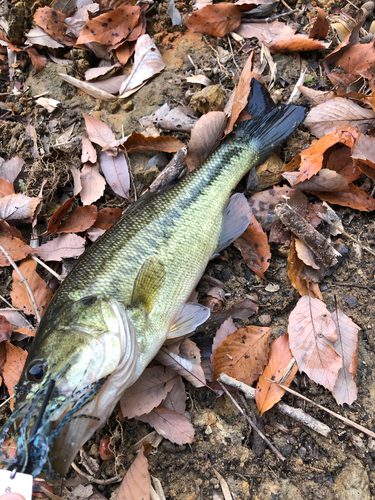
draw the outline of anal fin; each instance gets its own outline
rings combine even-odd
[[[143,264],[135,280],[132,296],[131,307],[137,308],[138,307],[143,307],[147,315],[149,315],[153,307],[153,305],[158,294],[165,281],[166,274],[164,264],[156,257],[150,257]]]
[[[209,318],[211,312],[209,308],[198,303],[190,303],[188,302],[183,305],[174,320],[168,331],[167,340],[165,344],[173,343],[191,334],[195,329]]]
[[[237,193],[231,197],[227,206],[224,211],[224,216],[218,249],[214,255],[218,255],[222,250],[226,248],[244,232],[245,232],[252,218],[252,213],[245,196],[241,193]]]

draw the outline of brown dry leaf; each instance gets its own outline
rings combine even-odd
[[[106,230],[113,226],[120,218],[123,212],[123,210],[119,208],[105,208],[98,211],[96,220],[93,226],[94,228],[98,228]]]
[[[103,148],[107,147],[113,142],[117,140],[112,130],[102,121],[98,119],[92,117],[82,112],[82,114],[85,120],[86,129],[89,139],[93,142],[99,145]]]
[[[4,315],[0,314],[0,342],[2,342],[6,340],[8,341],[10,340],[10,336],[13,329],[13,325],[12,324]],[[0,308],[0,313],[2,313],[2,311]]]
[[[75,196],[74,196],[66,200],[64,204],[59,207],[53,214],[50,220],[49,219],[47,230],[43,235],[45,235],[53,233],[57,230],[69,210],[71,205],[75,198]]]
[[[130,58],[133,54],[135,49],[135,43],[126,41],[115,50],[116,57],[123,66],[125,66]]]
[[[317,17],[314,23],[311,31],[309,37],[319,40],[324,40],[329,30],[329,23],[327,19],[327,13],[321,7],[316,7],[317,11]]]
[[[357,392],[356,381],[358,358],[358,333],[361,328],[357,325],[338,308],[332,314],[332,320],[334,321],[338,335],[338,339],[334,346],[335,350],[343,357],[343,366],[339,372],[338,379],[334,388],[333,394],[338,404],[342,404],[346,403],[350,405],[357,399]]]
[[[222,37],[234,30],[241,24],[241,10],[235,5],[228,3],[221,3],[214,5],[209,5],[198,10],[192,13],[184,23],[190,31],[207,34],[213,36]]]
[[[348,207],[362,211],[371,212],[369,211],[375,210],[375,199],[357,186],[351,183],[348,186],[348,190],[344,192],[312,192],[312,194],[318,197],[323,201],[325,201],[331,204],[336,204],[342,206]]]
[[[166,397],[160,404],[161,407],[171,410],[177,413],[184,414],[186,407],[186,402],[187,396],[185,388],[185,384],[180,376],[178,376],[178,382],[173,386],[172,390],[168,393]]]
[[[348,190],[348,182],[339,174],[333,170],[323,168],[309,179],[295,184],[299,176],[299,172],[284,172],[283,177],[287,179],[291,186],[306,192],[317,191],[344,191]]]
[[[178,413],[172,410],[161,407],[155,408],[148,414],[136,417],[137,420],[148,423],[161,435],[173,443],[180,445],[193,443],[194,439],[194,428],[189,419],[183,414]]]
[[[360,31],[364,23],[364,19],[362,19],[353,29],[349,35],[343,40],[343,42],[338,45],[338,47],[327,56],[325,57],[324,62],[324,66],[328,75],[330,72],[330,65],[335,65],[340,58],[354,45],[358,44],[360,36]]]
[[[150,500],[150,494],[151,478],[148,469],[148,462],[145,453],[146,444],[143,444],[136,458],[128,470],[122,481],[117,494],[117,500]]]
[[[134,131],[127,139],[122,146],[126,152],[153,151],[159,151],[172,153],[185,146],[182,142],[175,138],[170,136],[146,137],[142,134]]]
[[[6,355],[6,359],[5,361],[2,375],[6,386],[11,397],[14,393],[14,388],[18,382],[22,372],[27,356],[27,352],[21,348],[10,343],[11,342],[5,342]],[[11,408],[13,405],[13,398],[11,401]]]
[[[23,259],[29,255],[34,250],[23,241],[23,237],[21,233],[14,227],[10,226],[4,221],[0,221],[0,244],[8,253],[14,261],[18,261]],[[10,265],[10,263],[1,250],[0,252],[0,266],[6,266]]]
[[[82,168],[80,177],[82,186],[82,190],[80,191],[80,195],[83,205],[90,205],[97,200],[103,195],[106,183],[105,179],[102,176],[99,171],[99,166],[97,163],[93,165],[86,163]]]
[[[236,248],[240,250],[242,256],[247,266],[263,279],[265,279],[264,273],[268,268],[270,264],[271,254],[266,234],[259,223],[253,215],[250,223],[246,231],[236,240],[232,243]]]
[[[25,162],[21,156],[17,154],[10,159],[5,161],[0,167],[0,177],[1,177],[13,183],[21,171],[23,166],[25,165]]]
[[[280,39],[270,42],[264,42],[270,49],[271,53],[285,53],[325,49],[329,47],[330,42],[325,42],[320,40],[316,40],[311,38],[307,35],[299,34],[288,36],[284,39]]]
[[[35,253],[44,261],[61,261],[62,258],[74,258],[79,256],[85,251],[85,239],[75,234],[62,234],[35,249]]]
[[[247,105],[252,81],[254,77],[261,78],[259,74],[253,72],[253,67],[254,51],[252,51],[245,64],[241,73],[239,82],[234,94],[233,103],[228,124],[227,125],[225,131],[225,135],[229,134],[233,129],[234,125],[238,119],[238,118]]]
[[[288,257],[288,275],[293,287],[297,289],[301,296],[305,296],[310,294],[314,298],[322,300],[323,299],[318,283],[314,283],[300,276],[305,268],[303,261],[299,258],[297,253],[295,243],[296,239],[294,235],[292,235],[291,244]]]
[[[129,170],[125,154],[121,151],[115,156],[110,156],[103,150],[101,154],[100,164],[106,180],[112,189],[117,195],[129,200],[130,180]]]
[[[134,62],[132,71],[125,81],[121,85],[119,91],[119,98],[125,98],[135,92],[145,84],[152,77],[163,70],[165,66],[161,55],[159,51],[149,35],[145,34],[138,38],[135,47]]]
[[[38,74],[46,65],[48,61],[46,57],[38,53],[35,48],[31,47],[30,47],[26,49],[26,51],[29,55],[32,63],[35,69],[35,71],[34,76]]]
[[[356,180],[360,177],[361,173],[360,169],[357,166],[352,157],[352,153],[350,148],[342,145],[338,145],[330,148],[331,153],[327,152],[329,155],[327,159],[327,168],[336,172],[342,176],[348,183],[352,182]],[[357,139],[353,152],[353,158],[354,156],[354,152],[358,143]],[[358,138],[361,139],[362,135]]]
[[[366,109],[346,98],[336,97],[311,109],[306,118],[304,123],[313,135],[319,138],[323,138],[334,131],[338,128],[351,127],[356,127],[360,129],[375,127],[375,112],[371,109]]]
[[[226,114],[221,111],[210,111],[199,118],[192,130],[187,153],[184,160],[190,172],[203,163],[203,162],[218,145],[220,140],[223,136],[224,129],[227,119]]]
[[[360,133],[356,129],[349,127],[340,130],[334,131],[322,138],[313,142],[310,146],[299,155],[294,158],[291,162],[284,167],[284,171],[295,170],[299,165],[299,175],[295,181],[295,184],[302,182],[309,179],[321,169],[323,165],[324,155],[325,151],[332,146],[338,143],[344,144],[352,149]]]
[[[250,326],[246,328],[240,328],[235,332],[230,334],[218,347],[214,355],[214,369],[213,380],[216,381],[220,374],[224,373],[251,386],[256,381],[267,363],[269,347],[268,343],[272,328],[264,328],[256,326]]]
[[[23,276],[27,280],[39,309],[41,317],[44,313],[47,306],[52,298],[53,293],[51,289],[39,275],[36,271],[36,263],[32,258],[27,258],[19,264],[19,269]],[[31,301],[25,285],[22,281],[17,271],[15,269],[12,274],[13,280],[12,291],[10,294],[13,306],[23,309],[26,314],[31,314],[35,315],[34,307]]]
[[[82,232],[90,228],[95,222],[97,218],[97,207],[94,205],[87,205],[89,206],[80,207],[76,208],[68,218],[63,222],[61,224],[56,231],[57,234],[66,233],[75,233]]]
[[[174,346],[173,345],[169,347],[163,347],[154,358],[166,367],[176,372],[187,380],[196,387],[203,387],[205,384],[205,378],[203,370],[200,364],[197,364],[194,359],[187,359],[176,353],[172,350]]]
[[[233,319],[245,319],[250,317],[258,312],[258,308],[256,304],[249,299],[245,299],[245,300],[238,302],[228,309],[224,311],[212,311],[209,319],[198,327],[198,332],[208,327],[213,328],[217,328],[227,319],[228,319],[231,315]]]
[[[303,242],[297,238],[296,237],[294,241],[296,250],[298,257],[302,262],[308,266],[312,267],[314,269],[320,269],[320,268],[316,262],[315,256],[311,249]]]
[[[355,145],[353,149],[352,157],[355,159],[358,159],[370,166],[370,167],[375,168],[375,138],[369,135],[361,134]]]
[[[89,162],[93,164],[96,163],[97,159],[97,153],[94,147],[91,142],[86,136],[82,134],[82,146],[81,163],[85,163]]]
[[[0,197],[2,197],[14,194],[14,190],[13,183],[3,178],[0,178]]]
[[[289,319],[288,331],[290,339],[289,345],[293,355],[301,372],[305,372],[312,380],[333,392],[333,390],[337,380],[339,371],[342,366],[342,358],[331,345],[337,341],[338,337],[335,324],[332,319],[331,315],[322,301],[305,295],[300,299],[295,308],[291,313]]]
[[[355,164],[360,173],[363,173],[368,177],[374,181],[375,181],[375,166],[369,165],[370,162],[365,163],[359,160],[355,160]]]
[[[136,26],[139,20],[140,14],[140,7],[123,4],[120,8],[100,15],[86,23],[81,32],[77,41],[77,44],[86,44],[90,42],[95,42],[107,46],[111,46],[116,44],[127,37]]]
[[[266,22],[262,23],[243,23],[234,31],[245,38],[249,38],[256,37],[260,42],[269,43],[275,42],[281,39],[285,39],[289,37],[293,36],[296,30],[288,25],[282,22],[276,20],[269,23]]]
[[[74,86],[85,92],[96,99],[107,100],[116,100],[117,98],[110,93],[106,91],[99,88],[99,84],[104,85],[106,81],[100,82],[94,82],[90,83],[79,80],[71,76],[62,73],[58,73],[58,75],[61,79]]]
[[[42,29],[40,27],[36,26],[29,31],[26,35],[27,40],[30,45],[40,45],[44,47],[55,48],[53,49],[59,48],[63,48],[64,45],[56,41]]]
[[[298,90],[306,97],[308,98],[313,106],[324,103],[330,99],[336,97],[335,93],[332,91],[327,92],[323,91],[319,91],[303,86],[297,86]]]
[[[115,69],[121,67],[121,63],[117,62],[116,63],[110,66],[103,66],[91,68],[85,71],[85,79],[86,81],[95,79],[105,75]]]
[[[38,26],[51,36],[54,40],[60,44],[68,46],[72,46],[75,44],[75,40],[70,37],[66,35],[66,27],[64,23],[66,15],[52,8],[46,6],[44,7],[39,7],[35,13],[33,17],[36,24]]]
[[[285,370],[288,366],[292,359],[292,355],[289,346],[289,335],[285,334],[273,341],[270,345],[269,358],[268,363],[262,374],[259,378],[256,389],[255,397],[258,409],[261,416],[278,402],[279,402],[285,393],[285,390],[280,387],[275,383],[269,382],[267,379],[273,380],[279,382],[283,376]],[[296,363],[286,379],[282,381],[282,385],[289,387],[293,380],[298,370]]]
[[[2,316],[3,316],[11,323],[14,331],[31,336],[35,336],[35,330],[18,311],[12,308],[5,308],[0,310]]]
[[[218,347],[221,343],[223,341],[227,338],[229,334],[234,333],[237,329],[236,325],[235,325],[231,316],[225,320],[217,331],[214,337],[212,347],[212,354],[210,355],[210,359],[211,379],[212,379],[214,364],[214,355]]]
[[[127,418],[131,418],[149,413],[154,407],[159,406],[162,401],[172,389],[180,380],[180,376],[174,371],[159,365],[160,366],[148,367],[134,384],[126,390],[120,400],[120,405],[123,416]]]
[[[0,218],[9,221],[13,221],[32,222],[35,212],[38,206],[42,200],[41,198],[31,198],[22,194],[14,194],[5,196],[0,199]]]

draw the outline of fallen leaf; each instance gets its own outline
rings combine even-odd
[[[98,211],[96,220],[93,226],[94,228],[98,228],[106,230],[113,226],[120,218],[123,212],[123,210],[119,208],[105,208]]]
[[[75,40],[70,37],[66,35],[66,27],[64,23],[66,16],[65,14],[47,6],[37,8],[33,18],[37,26],[38,26],[51,36],[54,40],[60,44],[68,46],[72,46],[75,44]]]
[[[224,311],[212,311],[209,319],[197,328],[197,331],[200,331],[208,327],[214,328],[220,326],[230,315],[234,319],[245,319],[250,317],[258,312],[258,308],[256,304],[249,299],[245,299],[245,300],[238,302],[228,309]]]
[[[12,194],[0,198],[0,218],[9,221],[13,221],[32,222],[35,212],[38,206],[42,202],[41,198],[31,198],[22,194]]]
[[[95,79],[105,75],[113,70],[113,69],[121,67],[121,64],[118,62],[114,64],[109,66],[102,66],[93,68],[89,68],[89,69],[85,71],[85,79],[86,81]]]
[[[91,87],[99,90],[103,91],[109,95],[118,93],[122,83],[126,80],[127,76],[126,74],[124,75],[120,75],[107,78],[102,80],[92,81],[90,83]],[[116,96],[115,99],[119,99]],[[112,95],[112,99],[114,98]]]
[[[115,53],[117,58],[122,65],[125,66],[130,58],[133,54],[135,49],[135,44],[136,43],[132,42],[125,41],[122,45],[115,50]]]
[[[138,90],[142,86],[152,77],[163,70],[165,66],[161,55],[156,46],[149,35],[145,34],[138,38],[135,48],[134,61],[133,68],[131,73],[121,86],[119,92],[121,98],[125,98]]]
[[[45,67],[47,63],[47,58],[44,56],[38,53],[35,48],[31,47],[30,47],[26,49],[26,51],[29,55],[32,63],[35,69],[35,71],[34,76],[38,74]]]
[[[94,205],[87,205],[89,206],[77,207],[67,219],[63,221],[56,231],[57,234],[66,233],[75,233],[82,232],[90,228],[95,222],[97,218],[97,207]]]
[[[91,142],[86,136],[82,135],[82,146],[81,163],[85,163],[89,162],[93,164],[96,163],[97,159],[97,153],[94,147]]]
[[[14,194],[14,190],[13,183],[3,178],[0,178],[0,197],[2,197]]]
[[[0,308],[0,342],[2,342],[6,340],[8,341],[10,340],[10,336],[13,329],[13,325],[12,324],[6,317],[1,314],[2,310]]]
[[[95,42],[107,46],[111,46],[122,40],[126,39],[130,32],[134,29],[138,22],[140,15],[140,7],[123,4],[121,7],[113,11],[107,12],[92,19],[85,24],[77,40],[77,44],[86,44],[90,42]]]
[[[370,167],[375,168],[375,138],[369,135],[361,134],[353,148],[352,156],[354,159],[358,159],[370,166]]]
[[[301,277],[301,273],[303,272],[305,267],[303,262],[298,256],[295,243],[296,239],[294,235],[292,235],[291,244],[289,252],[287,266],[288,264],[288,276],[294,288],[297,289],[301,296],[306,296],[310,294],[313,298],[323,300],[322,294],[321,294],[318,283],[313,283],[312,281],[305,278]]]
[[[330,72],[330,65],[335,65],[344,54],[354,45],[358,44],[360,36],[360,31],[363,25],[365,20],[363,19],[357,23],[350,33],[329,55],[325,57],[324,62],[324,66],[328,75]]]
[[[64,218],[68,212],[71,206],[71,205],[75,198],[75,195],[64,202],[64,204],[59,207],[53,214],[48,223],[47,230],[44,234],[45,235],[50,234],[56,232],[56,231],[62,222]]]
[[[324,138],[333,132],[338,128],[351,127],[356,127],[362,130],[366,128],[370,128],[375,126],[375,112],[371,109],[367,109],[362,107],[348,99],[336,97],[311,109],[305,119],[304,123],[313,135],[319,138]]]
[[[283,39],[278,38],[274,41],[270,42],[265,42],[266,46],[268,46],[272,53],[285,53],[307,51],[316,50],[320,50],[328,48],[331,42],[325,42],[320,40],[310,39],[308,35],[298,34],[295,35],[287,36]]]
[[[146,128],[151,124],[155,124],[160,128],[167,130],[183,131],[190,132],[194,126],[197,120],[189,116],[182,111],[180,107],[178,107],[171,109],[168,103],[166,103],[151,115],[146,117],[143,117],[140,121],[143,127]]]
[[[74,86],[85,92],[96,99],[107,100],[116,100],[117,98],[110,93],[103,90],[97,87],[98,82],[89,83],[77,79],[71,76],[62,73],[58,73],[58,75],[61,79]]]
[[[293,355],[296,360],[299,370],[306,373],[310,379],[332,391],[336,383],[339,371],[342,366],[342,358],[331,345],[337,341],[338,337],[335,324],[323,301],[304,295],[298,302],[295,308],[291,313],[289,319],[288,331],[290,340],[289,345]]]
[[[43,47],[46,47],[55,49],[64,47],[64,45],[56,41],[48,34],[44,30],[38,26],[36,26],[27,33],[25,35],[27,39],[27,45],[39,45]]]
[[[204,75],[198,74],[199,75],[194,75],[186,78],[186,81],[189,83],[196,83],[200,84],[204,86],[208,86],[213,85],[213,83],[209,78]]]
[[[317,17],[314,23],[309,36],[311,38],[319,40],[324,40],[328,34],[329,28],[329,23],[327,19],[327,13],[321,7],[316,7],[317,13]]]
[[[37,104],[41,106],[45,109],[50,113],[52,113],[57,107],[60,103],[60,101],[54,99],[41,97],[34,102]]]
[[[172,389],[180,380],[180,376],[174,371],[159,365],[160,366],[149,367],[144,371],[140,377],[131,387],[126,390],[120,400],[120,405],[123,416],[127,418],[131,418],[149,413],[155,407],[159,406],[162,401]]]
[[[375,210],[375,199],[357,186],[351,183],[347,185],[349,189],[344,192],[311,192],[322,200],[332,204],[336,204],[342,206],[348,207],[362,211],[371,212],[369,211]]]
[[[193,443],[194,439],[194,428],[189,419],[184,415],[171,410],[160,407],[155,408],[148,414],[136,417],[136,419],[149,424],[161,435],[173,443],[180,445]]]
[[[17,154],[10,159],[5,161],[0,167],[0,177],[4,178],[12,183],[14,182],[21,171],[23,166],[25,165],[25,162],[21,156]]]
[[[191,32],[203,33],[217,37],[222,37],[234,30],[241,24],[241,10],[235,5],[228,3],[220,3],[222,4],[208,5],[192,13],[184,23]]]
[[[284,23],[283,23],[276,20],[271,22],[257,23],[243,23],[234,31],[245,38],[251,38],[256,37],[261,42],[265,43],[269,43],[276,42],[281,39],[285,39],[294,35],[296,29]]]
[[[240,328],[236,332],[229,334],[227,338],[219,345],[214,355],[214,369],[213,380],[216,381],[220,374],[224,373],[251,386],[259,377],[267,363],[269,347],[268,343],[272,328],[264,328],[256,326],[250,326],[246,328]]]
[[[33,249],[23,241],[22,234],[14,227],[10,226],[4,221],[0,221],[0,244],[11,257],[14,261],[18,261],[23,259],[33,251]],[[2,251],[0,251],[0,266],[9,266],[10,263]]]
[[[82,186],[82,190],[80,191],[80,195],[83,205],[90,205],[97,200],[103,195],[106,183],[105,180],[99,172],[99,166],[97,163],[93,165],[86,163],[82,168],[80,177]]]
[[[327,151],[325,156],[328,156],[327,161],[327,168],[336,172],[342,176],[348,183],[352,182],[356,180],[361,176],[361,172],[352,157],[351,148],[340,144],[332,147]],[[355,144],[353,152],[353,157],[356,157],[354,152],[359,141],[363,135],[361,135]]]
[[[333,391],[336,402],[341,405],[345,403],[351,405],[357,398],[357,393],[356,380],[358,360],[358,334],[360,327],[356,324],[337,307],[332,314],[332,319],[335,324],[338,335],[338,340],[333,346],[338,353],[342,356],[343,362],[343,366],[339,372],[337,381]]]
[[[219,144],[220,139],[222,138],[227,118],[225,113],[221,111],[210,111],[199,118],[192,130],[187,153],[184,160],[190,172],[203,163],[203,162]]]
[[[297,254],[299,259],[305,264],[313,268],[314,269],[319,269],[319,267],[317,263],[316,262],[314,253],[312,251],[307,245],[297,238],[296,237],[294,241],[295,245]]]
[[[259,223],[253,215],[250,223],[246,231],[236,240],[232,243],[236,248],[240,250],[242,256],[247,266],[263,279],[265,279],[264,273],[268,268],[270,264],[271,254],[266,234]]]
[[[6,342],[5,345],[6,355],[6,359],[4,364],[2,376],[5,384],[11,397],[14,393],[14,389],[20,378],[27,356],[27,351],[17,346],[15,346],[9,342]],[[14,405],[14,401],[12,398],[11,403],[11,409]]]
[[[75,234],[62,234],[35,249],[35,253],[44,261],[61,261],[62,258],[72,258],[80,256],[85,251],[85,239]]]
[[[145,444],[143,444],[136,458],[128,470],[122,481],[117,494],[117,500],[150,500],[151,477],[148,471],[148,462],[145,453]]]
[[[205,378],[203,370],[200,364],[195,364],[192,360],[183,358],[183,357],[171,351],[170,348],[164,347],[157,354],[154,359],[158,361],[165,366],[176,372],[187,380],[196,387],[203,387],[205,384]]]
[[[289,346],[289,339],[288,334],[284,334],[273,341],[270,345],[268,364],[259,378],[256,389],[255,396],[256,403],[261,416],[278,402],[279,402],[285,393],[285,390],[280,387],[275,383],[269,382],[268,379],[278,382],[282,379],[284,372],[292,360],[292,355]],[[298,366],[295,364],[286,379],[282,381],[282,385],[289,387],[293,380],[298,370]]]
[[[341,175],[334,171],[326,168],[323,168],[307,180],[297,183],[299,176],[299,172],[283,172],[283,178],[287,179],[291,186],[306,192],[317,191],[331,192],[332,191],[344,191],[348,190],[348,183]]]
[[[81,32],[83,27],[89,19],[89,13],[94,13],[99,11],[100,7],[98,3],[88,4],[87,3],[77,9],[72,16],[66,18],[64,22],[66,29],[66,35],[72,34],[74,37],[78,38]]]
[[[27,281],[33,294],[41,316],[43,315],[51,299],[53,294],[52,290],[40,276],[36,271],[36,263],[32,258],[28,258],[20,263],[18,267],[23,276]],[[33,314],[35,317],[35,311],[34,306],[27,291],[25,284],[22,282],[18,273],[15,269],[12,274],[13,280],[12,290],[10,294],[13,306],[20,308],[27,314]]]
[[[127,152],[151,151],[160,151],[172,153],[178,151],[181,147],[185,147],[184,143],[175,138],[171,136],[145,137],[143,134],[134,131],[125,141],[122,146]]]
[[[130,181],[129,167],[124,153],[121,151],[115,156],[109,156],[105,151],[101,151],[101,156],[100,165],[107,182],[115,193],[123,198],[129,199]]]
[[[116,138],[112,130],[102,121],[98,119],[92,117],[82,112],[82,114],[85,120],[86,129],[89,140],[99,145],[104,148],[108,147],[108,145],[116,140]]]
[[[330,99],[334,98],[336,96],[333,91],[319,91],[303,86],[297,86],[298,90],[306,97],[307,97],[313,106],[324,103]]]
[[[219,345],[227,338],[229,334],[234,333],[237,329],[236,325],[235,325],[231,316],[225,320],[217,331],[214,337],[212,347],[212,352],[210,358],[210,362],[212,373],[214,366],[214,355]]]
[[[171,410],[177,413],[184,414],[186,407],[186,402],[187,396],[186,392],[185,385],[181,377],[182,376],[178,376],[178,382],[173,386],[172,390],[168,393],[166,397],[160,404],[161,407]]]
[[[35,336],[35,330],[18,311],[12,308],[5,308],[0,310],[0,314],[6,318],[12,325],[13,330],[17,332],[31,336]]]

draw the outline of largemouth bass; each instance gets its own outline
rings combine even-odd
[[[209,310],[198,304],[185,304],[203,274],[209,260],[244,232],[251,219],[251,213],[245,197],[239,193],[229,198],[241,178],[254,166],[260,163],[294,131],[304,118],[305,109],[297,106],[275,107],[266,89],[254,79],[247,110],[253,119],[238,124],[235,130],[205,162],[177,185],[156,195],[142,199],[126,212],[123,218],[87,251],[61,286],[44,314],[16,390],[14,412],[0,433],[0,448],[13,423],[17,451],[12,459],[5,453],[1,460],[7,468],[36,476],[43,470],[64,475],[79,449],[100,426],[104,425],[124,391],[134,383],[168,338],[182,337],[190,333],[209,316]]]

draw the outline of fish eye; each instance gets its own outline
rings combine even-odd
[[[32,363],[30,367],[28,368],[27,373],[29,380],[36,382],[40,382],[44,377],[45,374],[47,370],[47,363],[42,360],[37,360]]]

